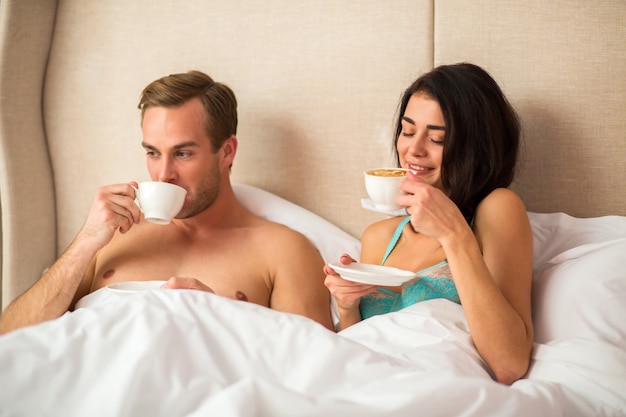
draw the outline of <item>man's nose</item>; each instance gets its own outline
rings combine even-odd
[[[157,180],[163,182],[172,182],[175,178],[175,172],[174,165],[170,158],[165,157],[161,159],[161,163],[159,167]]]

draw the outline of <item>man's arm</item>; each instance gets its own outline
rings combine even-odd
[[[89,291],[93,274],[89,269],[90,264],[99,250],[108,244],[117,230],[124,233],[140,220],[140,212],[134,201],[135,195],[132,187],[135,183],[101,186],[96,195],[84,226],[69,247],[41,278],[23,294],[14,300],[6,309],[0,317],[0,335],[24,326],[35,324],[58,317],[65,313],[79,296],[85,294]]]
[[[333,330],[333,326],[330,307],[330,294],[324,284],[325,275],[323,271],[324,263],[319,253],[305,236],[290,230],[286,233],[272,236],[275,238],[282,237],[278,240],[283,248],[273,252],[282,254],[274,259],[277,264],[273,266],[276,273],[274,277],[274,284],[270,300],[270,308],[277,310],[298,314],[311,318],[329,329]]]
[[[91,280],[84,279],[90,263],[95,253],[84,252],[79,243],[74,242],[58,260],[48,270],[39,280],[24,293],[13,301],[6,309],[0,317],[0,335],[21,327],[35,324],[59,317],[68,310],[76,297],[84,295],[88,292]]]

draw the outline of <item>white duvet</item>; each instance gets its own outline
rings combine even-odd
[[[461,307],[446,300],[429,300],[396,313],[373,317],[336,335],[311,320],[203,292],[186,290],[151,290],[127,296],[115,296],[104,288],[93,294],[88,305],[53,321],[12,332],[0,338],[0,416],[290,416],[557,416],[620,415],[619,404],[625,404],[624,391],[616,391],[611,379],[625,376],[623,351],[571,339],[564,345],[536,345],[530,377],[507,387],[491,380],[472,344]],[[601,359],[595,367],[585,365],[589,356]]]
[[[291,417],[444,416],[484,417],[489,416],[626,416],[626,217],[614,216],[580,219],[561,213],[529,213],[534,237],[533,321],[535,325],[535,342],[528,376],[509,387],[492,381],[471,341],[461,306],[441,299],[424,302],[394,313],[371,318],[336,334],[305,318],[198,291],[150,290],[126,296],[104,289],[84,297],[81,308],[58,319],[0,336],[0,416],[118,417],[235,416]],[[336,261],[341,253],[359,254],[360,242],[315,214],[263,190],[239,184],[234,188],[241,202],[258,215],[287,225],[309,237],[327,263]]]

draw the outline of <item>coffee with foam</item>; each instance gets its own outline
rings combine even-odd
[[[364,172],[366,190],[375,207],[382,210],[397,210],[401,208],[396,202],[396,197],[403,192],[399,189],[399,185],[406,175],[406,169],[398,168],[378,168],[374,169],[369,169]]]

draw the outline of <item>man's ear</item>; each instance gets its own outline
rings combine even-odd
[[[229,167],[232,166],[236,153],[238,145],[238,141],[235,135],[231,135],[223,144],[221,150],[222,155],[224,164]]]

